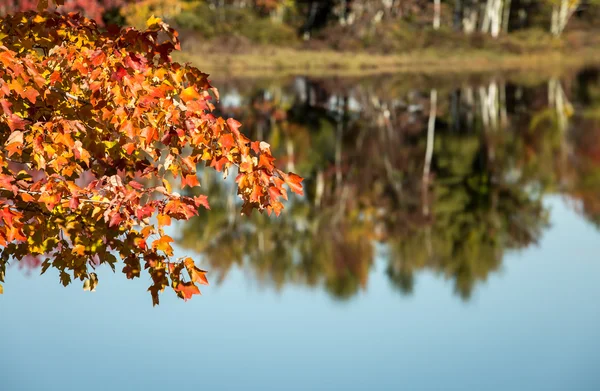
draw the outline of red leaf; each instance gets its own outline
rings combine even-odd
[[[109,227],[112,227],[118,225],[121,221],[122,223],[123,219],[119,212],[114,211],[111,217],[109,224]]]
[[[143,185],[136,181],[133,180],[128,183],[131,187],[132,187],[137,190],[139,190],[143,189]]]
[[[19,117],[15,114],[11,114],[7,120],[9,128],[13,131],[21,129],[25,129],[25,125],[29,123],[30,122]]]
[[[126,76],[128,74],[127,70],[123,67],[119,67],[115,73],[114,71],[111,78],[114,80],[121,82],[125,75]]]
[[[192,296],[197,294],[201,294],[200,290],[199,289],[194,283],[190,282],[185,282],[187,283],[180,283],[176,286],[175,291],[181,294],[182,298],[186,301],[192,298]]]
[[[69,207],[73,210],[76,210],[78,207],[80,203],[79,200],[79,198],[75,196],[74,196],[70,199],[69,203]]]

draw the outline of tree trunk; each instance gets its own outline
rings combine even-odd
[[[440,0],[434,0],[434,12],[433,27],[436,31],[440,27],[441,7]]]
[[[508,33],[509,31],[510,12],[511,10],[511,0],[506,0],[506,2],[504,6],[504,14],[502,18],[503,20],[503,28],[504,33]]]
[[[425,160],[423,174],[423,214],[427,217],[429,214],[429,204],[428,195],[430,171],[434,145],[435,129],[435,125],[437,113],[437,90],[433,89],[430,94],[430,110],[428,124],[427,142]]]
[[[502,16],[503,0],[488,0],[485,7],[484,16],[481,31],[485,33],[490,33],[494,38],[499,35],[502,24]]]
[[[553,7],[551,23],[551,33],[556,36],[561,35],[565,28],[570,18],[577,9],[581,2],[580,0],[561,0],[560,5],[554,5]]]

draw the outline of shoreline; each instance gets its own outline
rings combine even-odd
[[[323,51],[290,49],[275,47],[255,48],[247,53],[232,54],[218,53],[197,55],[187,51],[173,53],[174,61],[189,62],[203,71],[219,78],[224,76],[253,77],[302,75],[325,76],[355,76],[390,73],[403,74],[442,74],[465,73],[483,73],[507,71],[548,71],[555,74],[570,68],[576,68],[594,64],[600,64],[600,50],[589,47],[577,50],[563,51],[544,51],[520,54],[495,52],[486,50],[478,50],[446,51],[433,49],[425,49],[399,54],[373,54],[362,52],[348,52],[328,50]],[[201,51],[206,54],[211,51]]]

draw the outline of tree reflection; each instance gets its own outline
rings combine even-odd
[[[235,99],[224,96],[221,115],[234,115],[244,123],[246,133],[268,139],[278,159],[306,177],[306,197],[294,200],[286,212],[276,219],[261,214],[239,218],[233,186],[218,183],[210,173],[204,173],[203,189],[210,194],[212,212],[196,217],[181,228],[180,244],[201,254],[215,280],[223,281],[234,266],[248,270],[260,281],[279,289],[290,283],[325,289],[333,298],[348,299],[367,287],[369,274],[377,261],[385,262],[385,271],[391,283],[404,295],[414,292],[417,273],[427,269],[452,281],[456,293],[466,301],[479,284],[500,268],[506,251],[522,249],[538,241],[549,219],[542,202],[544,194],[561,192],[581,203],[583,213],[598,225],[600,219],[600,128],[597,114],[600,98],[597,73],[586,76],[584,90],[579,79],[552,80],[519,84],[503,79],[436,84],[435,94],[398,81],[327,81],[298,78],[275,84],[263,83],[236,84]]]

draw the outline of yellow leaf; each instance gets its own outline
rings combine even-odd
[[[200,98],[199,94],[193,86],[190,86],[181,91],[180,96],[181,99],[186,103],[189,101]]]
[[[168,180],[164,179],[162,181],[165,188],[168,193],[171,193],[172,191],[172,187]]]
[[[168,244],[174,241],[170,236],[166,235],[164,235],[159,239],[153,242],[152,246],[154,250],[155,249],[162,251],[166,254],[170,256],[173,255],[173,250],[170,244]]]
[[[146,23],[147,27],[151,27],[153,25],[162,23],[162,19],[158,18],[153,15],[146,21]]]
[[[33,20],[34,23],[41,23],[47,20],[46,19],[46,18],[41,15],[40,16],[39,14],[35,16]]]
[[[3,294],[3,288],[1,284],[0,287],[0,294]]]

